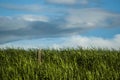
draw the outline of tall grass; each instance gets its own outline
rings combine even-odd
[[[21,49],[15,49],[9,48],[7,49],[0,49],[0,80],[120,80],[120,50],[116,51],[117,50],[98,49],[86,49],[86,50],[81,48],[77,49],[66,49],[56,50],[52,49],[52,50],[47,49],[43,49],[42,52],[42,63],[40,64],[37,59],[37,49],[31,49],[27,50]]]

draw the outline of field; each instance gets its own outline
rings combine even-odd
[[[0,49],[0,80],[120,80],[120,50],[116,50],[98,49],[84,49],[80,48],[76,49],[63,49],[59,50],[49,49],[45,49],[41,50],[42,56],[42,60],[40,63],[38,60],[38,50],[36,49],[31,49],[27,50],[21,49],[15,49],[9,48],[7,49]]]

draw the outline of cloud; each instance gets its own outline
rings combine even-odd
[[[71,5],[77,5],[81,6],[88,5],[92,3],[97,4],[101,3],[100,2],[99,0],[47,0],[47,2],[56,4],[60,4]]]
[[[56,22],[57,20],[48,19],[50,18],[46,16],[42,16],[28,15],[20,15],[22,16],[17,16],[9,17],[11,16],[0,17],[0,38],[1,36],[0,41],[0,43],[5,43],[11,41],[21,40],[26,39],[38,38],[51,37],[55,37],[62,36],[71,35],[75,32],[70,29],[64,30],[62,30],[62,29],[58,27],[62,22]]]
[[[31,21],[36,21],[47,22],[48,21],[48,17],[44,16],[28,15],[23,15],[21,16],[13,16],[15,17],[8,16],[2,17],[4,16],[0,16],[0,31],[2,31],[15,30],[25,28],[27,28],[29,24],[27,23]]]
[[[46,0],[51,3],[64,4],[75,4],[77,0]]]
[[[64,39],[65,40],[61,43],[53,44],[52,47],[53,48],[57,49],[62,48],[77,48],[79,46],[85,48],[100,48],[115,49],[120,49],[120,34],[116,34],[113,38],[109,39],[105,39],[100,37],[91,37],[79,36],[75,36]]]
[[[14,30],[23,28],[27,26],[25,22],[24,21],[17,18],[15,18],[8,16],[2,17],[4,16],[0,16],[0,31]]]
[[[82,29],[87,28],[104,27],[109,27],[120,26],[119,19],[120,21],[120,14],[113,13],[97,8],[84,8],[86,9],[74,10],[70,10],[68,16],[64,19],[66,20],[66,24],[64,25],[65,27],[63,28],[84,28]]]
[[[28,12],[30,12],[34,13],[32,12],[37,13],[45,13],[43,14],[48,13],[52,13],[63,12],[67,10],[63,8],[59,6],[60,7],[56,6],[58,7],[51,5],[47,5],[33,4],[22,4],[24,5],[17,4],[19,5],[11,4],[4,4],[0,3],[0,8],[14,11]]]
[[[90,36],[92,37],[82,36],[77,35],[79,36],[65,37],[59,38],[61,37],[55,38],[49,38],[37,39],[30,41],[32,40],[26,40],[19,42],[19,41],[11,43],[5,44],[0,46],[1,48],[10,47],[18,48],[19,47],[27,49],[28,48],[52,48],[56,49],[63,48],[76,48],[80,47],[87,48],[101,48],[114,49],[119,50],[120,48],[120,34],[115,34],[113,38],[108,38],[108,39],[100,37],[94,37]]]
[[[78,35],[85,32],[91,30],[89,29],[102,28],[107,28],[111,27],[120,26],[119,19],[120,21],[120,14],[109,12],[96,8],[84,8],[86,9],[82,9],[78,10],[79,9],[69,10],[67,11],[67,15],[61,16],[63,17],[59,16],[57,17],[59,18],[47,16],[33,15],[27,15],[9,16],[1,16],[0,19],[0,43],[4,43],[12,41],[28,39],[39,38],[59,37],[69,36]]]
[[[89,4],[89,0],[80,0],[79,2],[77,1],[80,5],[88,5]]]
[[[44,7],[36,4],[28,5],[22,5],[8,4],[2,4],[1,2],[0,7],[3,8],[13,10],[27,11],[37,11],[37,12],[42,10]]]
[[[0,43],[4,43],[6,42],[18,40],[24,39],[31,38],[35,37],[41,34],[42,36],[42,31],[45,31],[46,25],[48,28],[49,22],[48,24],[49,18],[45,16],[28,15],[22,15],[20,16],[12,16],[14,17],[10,16],[0,16],[0,38],[1,36],[0,40]]]
[[[31,15],[21,15],[23,16],[19,16],[19,20],[20,19],[27,21],[37,21],[48,22],[49,20],[47,16],[43,16]]]

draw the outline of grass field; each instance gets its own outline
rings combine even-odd
[[[7,49],[0,49],[0,80],[120,80],[120,50],[116,50],[98,49],[81,49],[83,48],[75,49],[64,49],[58,50],[50,49],[52,50],[47,49],[43,49],[42,52],[42,63],[38,62],[37,55],[37,49],[31,49],[27,50],[21,49],[15,49],[9,48]]]

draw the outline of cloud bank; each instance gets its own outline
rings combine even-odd
[[[77,27],[82,28],[88,28],[103,27],[107,27],[120,26],[119,19],[120,21],[120,14],[117,14],[105,11],[101,9],[97,8],[84,8],[86,9],[74,10],[69,11],[69,15],[67,16],[65,20],[66,20],[65,28],[76,28],[74,27],[79,28]]]
[[[102,28],[100,27],[105,28],[116,27],[120,26],[120,22],[119,24],[120,18],[120,14],[110,12],[97,8],[86,8],[84,9],[79,9],[81,10],[76,9],[72,10],[68,10],[66,15],[61,17],[62,16],[58,16],[58,18],[52,18],[49,16],[31,15],[27,15],[9,16],[0,16],[0,43],[4,43],[12,41],[28,39],[38,38],[42,38],[59,37],[69,36],[78,35],[84,33],[87,31],[91,30],[89,29]]]
[[[58,49],[61,48],[76,48],[80,47],[87,48],[95,48],[110,49],[114,49],[119,50],[120,48],[120,34],[115,35],[113,38],[110,39],[106,39],[101,37],[93,37],[79,36],[75,36],[64,39],[63,39],[62,43],[60,42],[61,43],[56,43],[51,46],[49,44],[50,48]]]
[[[34,40],[30,41],[32,40],[26,40],[22,42],[19,43],[19,42],[20,41],[6,44],[0,46],[1,48],[12,47],[17,48],[19,47],[27,49],[28,48],[52,48],[56,49],[63,48],[76,48],[80,47],[87,48],[100,48],[104,49],[102,48],[110,49],[114,49],[119,50],[120,48],[120,44],[119,46],[120,42],[120,34],[118,34],[113,37],[114,38],[107,39],[100,37],[94,37],[78,36],[67,37],[61,38],[47,38]],[[57,41],[55,40],[58,39]],[[35,43],[36,42],[38,43]]]

